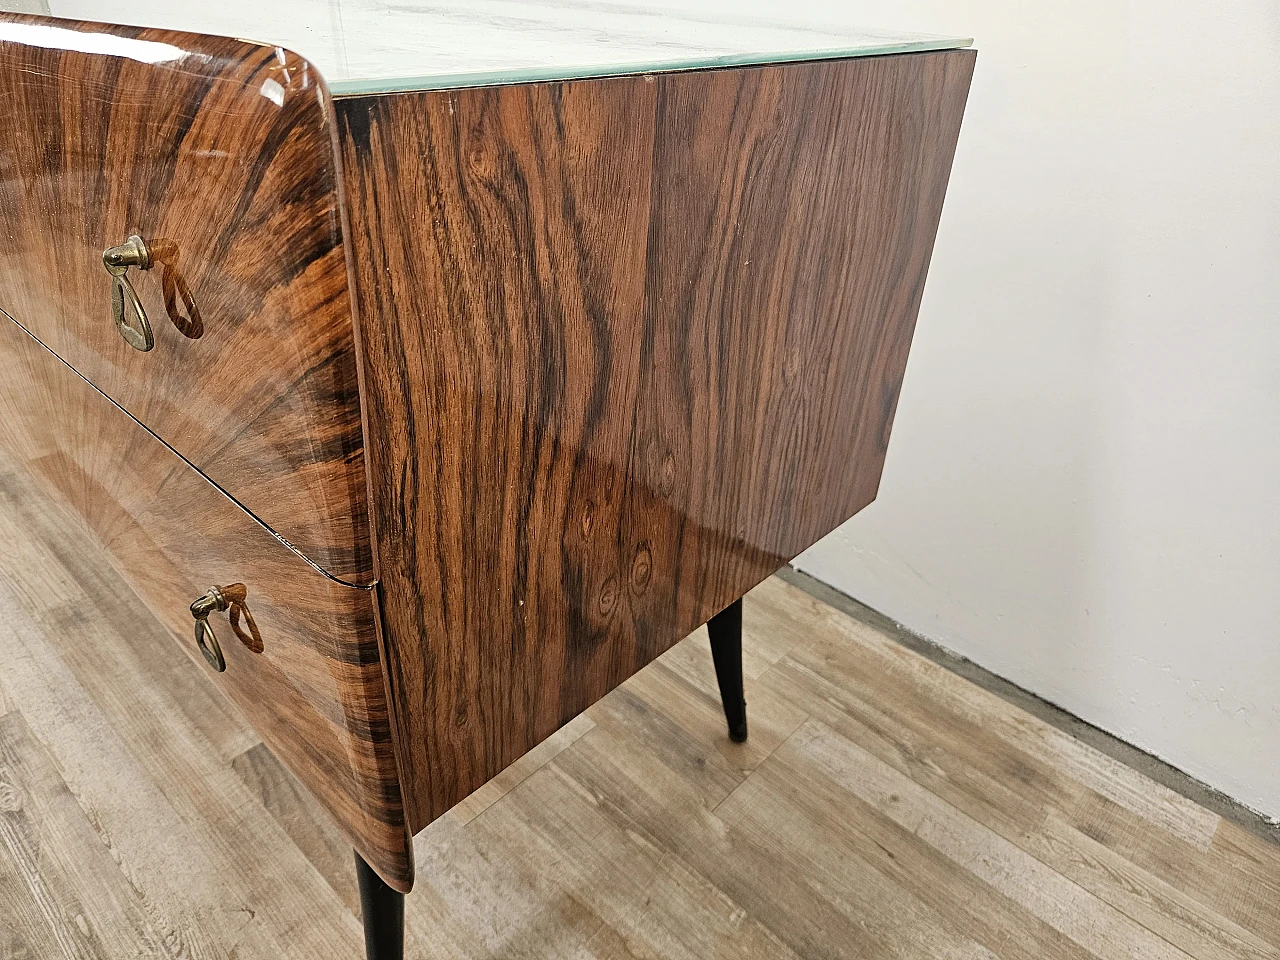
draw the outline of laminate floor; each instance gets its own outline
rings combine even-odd
[[[414,958],[1041,958],[1280,958],[1280,847],[1196,804],[776,578],[747,597],[745,641],[751,740],[742,746],[727,741],[704,630],[696,633],[417,837],[418,885],[407,901],[407,954]],[[362,955],[351,853],[324,816],[98,555],[77,549],[73,526],[34,493],[22,475],[0,463],[0,954],[2,958],[354,958]]]

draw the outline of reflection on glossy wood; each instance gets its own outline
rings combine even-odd
[[[308,63],[286,52],[246,42],[0,15],[0,90],[12,104],[13,128],[0,147],[0,216],[14,242],[0,252],[0,303],[3,331],[0,439],[82,519],[131,584],[194,657],[190,602],[216,584],[229,602],[209,612],[228,668],[215,679],[387,880],[404,889],[413,878],[405,831],[434,819],[874,496],[974,57],[967,52],[342,100],[350,211],[341,211],[331,103]],[[112,329],[101,251],[136,233],[154,254],[129,272],[155,327],[155,349],[135,352]],[[370,429],[380,585],[373,585],[360,400]],[[366,393],[359,397],[346,246],[359,281]]]
[[[178,244],[161,237],[150,244],[150,256],[160,270],[161,286],[166,315],[177,331],[189,339],[200,339],[205,333],[197,301],[180,267],[181,254]]]
[[[412,864],[400,798],[376,636],[373,590],[343,585],[315,571],[8,318],[0,319],[0,445],[20,461],[83,522],[85,531],[109,554],[125,581],[144,600],[193,659],[192,670],[208,670],[195,648],[189,604],[214,584],[229,584],[232,605],[252,608],[235,627],[230,612],[211,614],[228,668],[210,677],[238,706],[267,743],[310,788],[355,845],[390,880],[406,890],[412,880]],[[244,644],[233,639],[242,632],[250,639]]]
[[[321,567],[352,583],[372,582],[356,370],[329,101],[323,83],[306,61],[277,47],[189,34],[0,14],[0,94],[5,100],[6,130],[0,142],[0,217],[7,240],[0,252],[0,305],[76,369]],[[154,328],[155,349],[141,354],[125,344],[114,329],[102,252],[134,234],[144,237],[155,255],[152,269],[128,271]]]
[[[38,482],[6,456],[0,455],[0,537],[9,547],[0,560],[0,685],[53,759],[95,831],[94,841],[121,872],[126,891],[136,891],[148,928],[143,945],[106,941],[102,960],[156,956],[200,958],[257,957],[348,960],[356,954],[357,925],[346,917],[320,877],[284,838],[278,822],[263,810],[252,787],[230,765],[234,757],[261,742],[206,671],[194,666],[71,517],[40,492]],[[106,906],[108,917],[96,918],[92,901],[113,889],[111,876],[85,878],[95,889],[79,898],[86,908],[73,922],[98,934],[104,924],[128,922],[123,900]],[[35,942],[33,957],[61,957],[59,948]],[[77,862],[94,864],[93,851],[81,850]],[[331,827],[347,858],[350,844]],[[273,929],[263,921],[271,914],[282,922]]]
[[[371,477],[387,661],[410,825],[416,830],[461,799],[689,631],[870,501],[875,495],[974,59],[969,51],[785,66],[337,100],[361,323]]]
[[[746,598],[744,647],[751,677],[753,736],[741,746],[726,740],[707,637],[698,631],[519,764],[519,788],[485,792],[486,810],[453,810],[416,838],[422,876],[406,904],[409,956],[416,958],[731,958],[735,960],[942,957],[1072,960],[1192,957],[1202,960],[1280,960],[1280,847],[1198,807],[1123,764],[1106,765],[1098,752],[780,580],[770,578]],[[163,942],[173,956],[347,960],[360,955],[350,850],[331,825],[186,662],[147,652],[140,604],[111,595],[119,586],[94,551],[78,551],[50,530],[59,518],[41,504],[14,502],[17,483],[0,462],[0,664],[0,698],[9,693],[0,738],[15,834],[40,840],[40,858],[0,858],[0,953],[8,941],[50,958],[88,929],[103,960],[154,954]],[[41,911],[28,892],[37,883],[76,911]],[[1209,845],[1186,841],[1182,825],[1203,820]]]

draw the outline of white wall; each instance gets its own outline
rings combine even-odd
[[[942,0],[885,7],[882,22],[976,36],[978,65],[878,502],[798,559],[797,566],[910,627],[1272,816],[1280,816],[1280,6],[1275,0],[1018,3],[999,0]]]

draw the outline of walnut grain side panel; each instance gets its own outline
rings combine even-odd
[[[9,318],[0,313],[0,446],[17,459],[83,526],[87,538],[105,551],[123,578],[192,657],[191,670],[204,672],[239,708],[267,744],[316,796],[357,850],[394,886],[407,890],[413,879],[412,853],[405,822],[377,638],[374,590],[343,585],[317,572]],[[210,616],[227,664],[226,672],[212,673],[196,649],[189,604],[214,585],[244,584],[244,604],[258,629],[254,639],[243,613],[239,619],[246,640],[236,639],[229,611]]]
[[[401,761],[419,792],[419,825],[445,809],[561,725],[562,703],[580,700],[564,670],[564,646],[543,636],[583,635],[566,620],[586,610],[593,542],[617,528],[626,476],[627,427],[615,413],[633,408],[638,387],[638,342],[612,319],[629,313],[643,295],[649,159],[630,139],[653,130],[654,85],[621,80],[607,85],[530,86],[373,101],[369,127],[347,112],[348,145],[367,144],[346,158],[358,180],[347,185],[360,305],[381,315],[362,329],[371,458],[387,468],[373,477],[376,528],[386,533],[379,555],[391,698],[400,705]],[[616,669],[594,679],[602,694]],[[574,531],[561,536],[568,516],[576,517]],[[583,387],[562,388],[579,377]]]
[[[974,61],[967,51],[716,71],[343,99],[337,102],[359,303],[372,492],[387,661],[409,823],[417,831],[692,629],[874,499]]]
[[[356,364],[330,103],[323,81],[303,58],[270,45],[167,31],[0,13],[0,92],[5,104],[5,135],[0,140],[0,219],[7,241],[0,250],[0,306],[62,358],[317,564],[347,582],[369,584],[373,579]],[[102,251],[137,233],[149,242],[154,268],[128,271],[155,329],[155,349],[143,354],[126,345],[114,328]]]

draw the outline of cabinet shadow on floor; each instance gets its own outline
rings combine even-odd
[[[744,658],[751,737],[740,746],[727,739],[705,630],[699,630],[421,833],[415,841],[418,882],[406,905],[408,957],[754,958],[1093,957],[1280,958],[1280,849],[1262,827],[1102,734],[906,635],[892,624],[793,571],[782,571],[745,598]],[[350,958],[361,954],[351,853],[325,815],[107,565],[11,464],[0,464],[0,740],[0,957]]]

